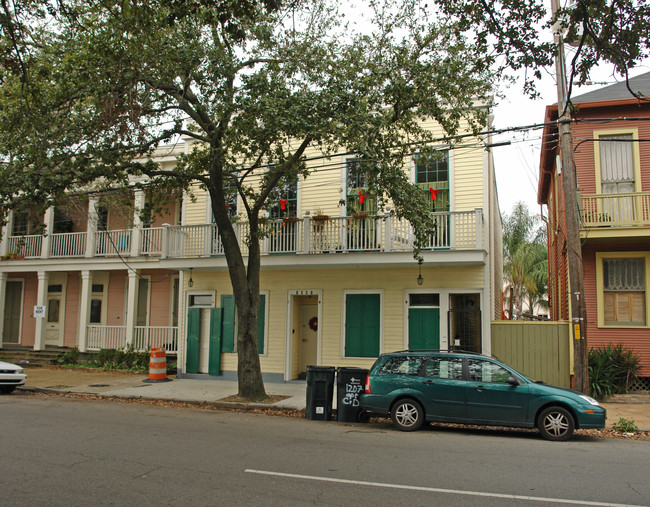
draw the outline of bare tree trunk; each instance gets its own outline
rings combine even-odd
[[[223,197],[216,192],[217,198],[212,197],[213,208],[219,234],[221,238],[227,263],[237,311],[238,331],[237,335],[238,379],[239,396],[251,400],[259,400],[267,398],[262,378],[259,359],[257,326],[259,309],[259,296],[260,252],[259,241],[257,237],[258,224],[255,216],[250,222],[250,229],[251,235],[248,256],[248,270],[245,265],[237,237],[223,204]]]

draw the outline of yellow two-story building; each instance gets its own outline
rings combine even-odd
[[[434,212],[435,231],[422,253],[421,265],[413,258],[413,227],[387,206],[380,210],[376,196],[370,195],[354,155],[321,155],[315,148],[305,155],[311,175],[281,189],[270,203],[262,247],[260,290],[259,349],[264,380],[287,381],[303,377],[308,365],[369,367],[380,353],[405,349],[459,349],[490,353],[490,320],[500,318],[502,277],[501,221],[488,137],[467,137],[450,147],[436,124],[428,127],[440,133],[439,156],[425,161],[415,152],[404,161],[404,170],[426,195]],[[79,347],[83,352],[132,345],[138,349],[161,346],[177,356],[178,375],[235,378],[237,365],[235,304],[228,269],[206,192],[196,187],[181,195],[170,197],[163,213],[143,221],[141,210],[148,204],[145,191],[135,191],[126,196],[127,205],[117,206],[104,196],[86,192],[70,198],[78,204],[49,210],[44,216],[13,216],[5,228],[0,249],[0,312],[3,316],[2,347]],[[227,204],[245,257],[249,231],[237,198]],[[163,164],[174,164],[178,154],[190,152],[190,142],[158,151],[155,158]],[[44,224],[44,229],[32,234],[31,224]],[[220,336],[218,351],[212,337]]]

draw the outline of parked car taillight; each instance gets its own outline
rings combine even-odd
[[[370,377],[370,376],[368,373],[366,376],[365,387],[365,391],[363,391],[367,394],[371,394]]]

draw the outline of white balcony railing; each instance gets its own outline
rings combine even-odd
[[[131,241],[132,231],[129,229],[124,229],[122,230],[114,230],[97,232],[96,239],[95,255],[99,257],[118,256],[125,256],[130,254],[131,250]]]
[[[650,192],[642,192],[638,193],[583,195],[581,196],[581,212],[582,226],[586,228],[593,227],[627,227],[640,226],[645,227],[650,226]]]
[[[152,256],[158,256],[162,254],[163,230],[162,226],[157,228],[142,228],[140,241],[141,242],[139,251],[141,255]]]
[[[286,254],[314,254],[340,252],[390,252],[409,251],[413,249],[414,237],[412,227],[408,221],[390,214],[374,216],[362,215],[337,217],[307,216],[303,218],[268,220],[262,226],[266,235],[261,245],[263,255]],[[215,224],[168,226],[140,229],[137,254],[143,256],[160,256],[164,258],[177,258],[223,256],[224,250]],[[480,209],[471,211],[433,213],[435,231],[425,248],[431,250],[483,249],[483,215]],[[51,234],[48,244],[43,242],[43,236],[9,236],[8,251],[30,258],[46,257],[42,250],[49,244],[49,257],[82,257],[88,254],[88,238],[85,232]],[[94,257],[130,256],[134,254],[131,241],[138,237],[131,229],[96,232]],[[249,223],[237,221],[233,226],[244,256],[248,254]],[[647,218],[650,206],[647,198],[640,208]]]
[[[59,233],[51,235],[50,252],[50,257],[81,257],[85,255],[87,232],[77,232],[75,233]]]
[[[27,258],[37,258],[41,256],[43,236],[39,235],[26,235],[24,236],[13,236],[9,237],[8,252]]]

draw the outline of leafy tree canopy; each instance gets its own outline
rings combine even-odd
[[[390,197],[398,214],[411,220],[422,243],[433,233],[421,191],[409,183],[403,169],[404,157],[417,150],[427,155],[433,135],[421,125],[425,118],[435,119],[449,136],[458,133],[464,123],[477,133],[485,122],[486,110],[475,106],[489,103],[496,79],[508,69],[531,68],[535,74],[552,61],[553,46],[538,40],[538,24],[549,18],[540,0],[501,0],[496,2],[436,0],[430,6],[417,0],[371,0],[364,12],[374,13],[362,30],[347,22],[334,0],[146,0],[2,0],[0,16],[0,158],[0,208],[4,211],[21,206],[52,205],[67,191],[104,183],[112,187],[145,181],[149,191],[185,188],[196,181],[208,190],[227,259],[238,311],[240,395],[251,397],[263,396],[255,343],[259,285],[260,214],[267,206],[274,187],[308,173],[303,158],[308,145],[320,147],[325,153],[346,152],[357,154],[377,194]],[[573,66],[579,79],[585,79],[593,65],[604,59],[626,70],[647,54],[650,16],[644,3],[625,0],[594,2],[579,0],[577,8],[569,13],[569,34],[582,21],[582,49]],[[231,191],[239,194],[252,232],[246,266],[226,206]],[[154,149],[182,139],[195,142],[193,151],[165,170],[149,159]],[[268,167],[262,178],[251,179],[254,171]],[[253,379],[243,387],[242,378]]]
[[[603,64],[610,64],[616,73],[627,80],[629,71],[650,56],[650,6],[646,0],[578,0],[559,3],[555,15],[551,13],[553,0],[500,0],[493,2],[478,0],[436,0],[442,11],[458,21],[461,29],[471,31],[475,34],[475,42],[490,54],[495,70],[518,69],[531,70],[526,74],[525,89],[535,95],[535,80],[541,78],[544,68],[552,67],[555,49],[550,33],[561,33],[565,41],[575,47],[569,62],[569,97],[573,86],[589,83],[593,69]],[[638,90],[629,91],[640,98],[644,98]]]
[[[324,0],[300,0],[286,5],[279,2],[149,0],[145,2],[78,0],[61,1],[32,0],[4,4],[0,100],[3,128],[0,134],[0,148],[5,164],[0,172],[0,197],[4,211],[20,205],[52,205],[68,191],[102,183],[112,187],[145,181],[148,188],[185,188],[197,182],[208,190],[227,260],[237,306],[240,394],[250,398],[263,396],[256,346],[256,329],[259,287],[261,216],[275,187],[307,173],[303,155],[308,146],[318,146],[324,153],[345,152],[357,154],[377,194],[390,196],[399,215],[410,218],[423,241],[432,233],[422,192],[408,182],[404,169],[404,158],[415,151],[427,154],[434,135],[423,127],[423,119],[435,119],[450,136],[466,125],[476,133],[482,128],[487,110],[475,106],[488,103],[494,82],[486,56],[448,19],[431,20],[417,0],[397,4],[372,2],[373,24],[360,32],[345,24],[334,3]],[[243,259],[226,205],[234,190],[239,194],[250,229],[247,265]],[[149,159],[154,149],[182,138],[194,142],[193,149],[169,170]]]

